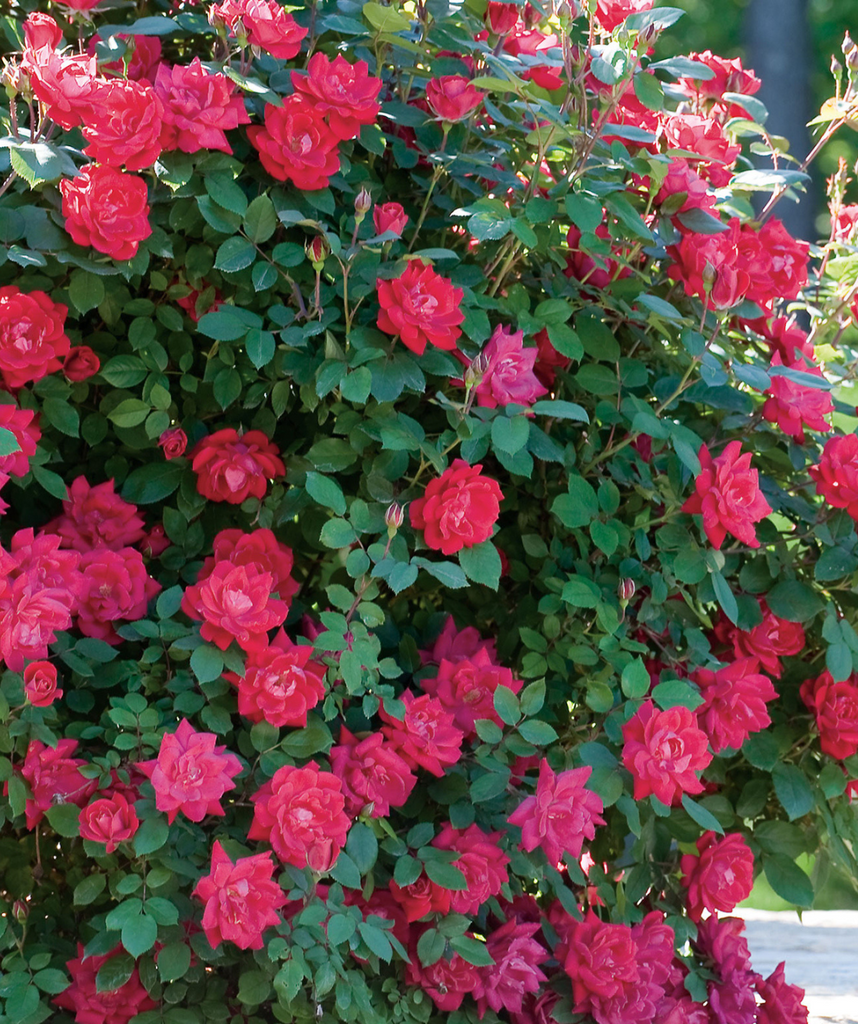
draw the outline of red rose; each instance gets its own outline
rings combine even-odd
[[[600,1002],[621,995],[624,989],[635,985],[639,979],[637,962],[638,950],[628,925],[603,923],[590,909],[583,922],[570,922],[568,948],[564,967],[572,982],[575,1012],[598,1012]]]
[[[732,643],[734,652],[737,658],[753,658],[759,661],[763,669],[770,675],[779,678],[782,671],[781,658],[801,653],[805,645],[805,634],[802,626],[777,617],[770,610],[764,600],[759,600],[763,621],[748,632],[729,626],[726,642]]]
[[[125,77],[129,80],[152,85],[161,62],[162,46],[159,37],[138,35],[132,36],[118,33],[113,37],[125,44],[125,52],[122,58],[104,63],[100,68],[118,77]],[[91,54],[95,53],[97,37],[91,37],[86,51]]]
[[[261,430],[252,430],[240,435],[234,428],[224,428],[202,439],[190,453],[193,469],[197,476],[198,493],[211,500],[240,504],[249,497],[264,498],[269,482],[285,474],[285,467],[279,456],[279,450]]]
[[[372,733],[360,741],[345,726],[341,726],[338,744],[331,748],[329,755],[332,770],[342,783],[347,812],[355,816],[368,813],[370,817],[389,817],[391,807],[401,807],[407,800],[418,780],[393,744],[384,742],[386,738],[382,732]]]
[[[116,550],[131,546],[142,539],[144,522],[136,506],[127,502],[115,493],[113,479],[97,485],[90,485],[84,476],[78,476],[68,488],[68,497],[63,503],[63,514],[44,529],[61,537],[64,545],[80,552],[88,552],[95,547],[105,547]]]
[[[475,734],[475,721],[486,718],[502,728],[503,723],[494,707],[494,695],[499,686],[504,686],[514,693],[518,693],[523,685],[522,681],[515,678],[510,670],[491,661],[486,651],[482,649],[469,659],[460,659],[455,662],[441,660],[437,677],[423,680],[422,685],[426,692],[438,698],[444,708],[453,714],[455,724],[468,739]]]
[[[763,407],[763,415],[766,420],[777,424],[783,432],[793,437],[800,445],[805,441],[805,428],[822,433],[831,431],[831,426],[824,418],[835,410],[830,393],[824,390],[798,383],[784,376],[773,375],[765,394],[770,395]],[[789,365],[789,369],[813,375],[825,382],[820,368],[802,360]],[[775,353],[772,359],[771,368],[783,366],[779,353]]]
[[[556,350],[551,342],[547,329],[543,328],[535,337],[537,345],[537,360],[534,367],[534,372],[537,377],[547,389],[552,390],[556,377],[556,370],[566,370],[571,365],[571,359]]]
[[[70,603],[70,593],[57,587],[45,587],[34,573],[18,575],[10,586],[5,579],[0,586],[0,655],[6,661],[7,667],[14,671],[23,671],[25,659],[45,659],[48,655],[48,645],[55,642],[57,632],[69,628],[71,624]]]
[[[409,923],[417,921],[431,913],[447,914],[450,909],[452,895],[450,890],[445,889],[429,879],[424,873],[416,881],[401,888],[394,880],[389,883],[391,895],[403,909]]]
[[[728,309],[744,299],[752,285],[747,261],[740,250],[741,226],[737,218],[733,218],[728,224],[727,232],[705,236],[692,233],[684,234],[678,246],[669,246],[669,252],[676,262],[668,268],[668,276],[674,280],[681,281],[687,295],[695,296],[714,309]]]
[[[160,524],[155,524],[145,535],[140,542],[139,549],[145,558],[152,558],[157,557],[171,546],[171,541],[166,537],[164,525]]]
[[[497,664],[496,645],[494,639],[484,639],[476,628],[471,626],[458,631],[454,618],[451,614],[447,618],[441,631],[430,650],[426,649],[419,651],[422,665],[431,664],[440,665],[442,660],[455,661],[473,657],[479,650],[485,650],[491,662]]]
[[[187,445],[187,436],[183,430],[179,427],[166,429],[160,436],[158,442],[159,447],[163,450],[165,458],[168,461],[182,456],[185,452]]]
[[[412,502],[409,510],[412,527],[423,531],[426,545],[447,555],[475,546],[489,539],[499,515],[499,504],[504,497],[496,480],[482,476],[482,465],[470,467],[463,459],[457,459],[436,479],[429,482],[423,497]]]
[[[449,957],[443,956],[433,964],[424,967],[417,954],[415,941],[406,970],[406,980],[408,984],[418,986],[430,996],[438,1010],[444,1013],[451,1013],[460,1007],[466,995],[473,992],[479,983],[478,969],[454,952]]]
[[[516,3],[506,3],[489,0],[484,15],[485,23],[492,33],[498,36],[505,36],[512,32],[518,21],[520,9]]]
[[[174,733],[163,734],[157,758],[135,764],[136,769],[149,778],[155,791],[157,810],[167,813],[168,823],[172,824],[180,810],[190,821],[199,822],[207,815],[224,816],[224,811],[220,802],[224,794],[235,787],[234,777],[241,772],[242,766],[237,756],[226,751],[225,745],[218,745],[215,733],[197,732],[187,719],[183,719]]]
[[[853,244],[858,228],[858,204],[846,204],[841,206],[834,222],[834,241],[842,245]]]
[[[827,669],[816,679],[804,681],[799,694],[809,710],[815,715],[822,751],[833,758],[844,759],[858,753],[858,675],[853,673],[847,681],[835,682]]]
[[[546,959],[546,949],[532,936],[540,930],[540,922],[527,923],[517,922],[513,917],[487,936],[486,951],[494,961],[493,965],[481,968],[479,972],[480,982],[473,994],[478,1006],[480,1016],[484,1015],[487,1007],[497,1012],[505,1009],[511,1013],[521,1013],[526,996],[537,992],[547,979],[540,966]]]
[[[719,839],[715,832],[707,831],[697,842],[698,855],[688,854],[681,857],[682,885],[688,889],[687,904],[689,915],[694,921],[700,921],[703,911],[729,913],[741,902],[749,896],[753,886],[754,856],[741,834],[731,833]]]
[[[690,113],[672,113],[662,117],[661,126],[668,147],[696,154],[698,158],[693,161],[699,174],[717,188],[723,187],[729,183],[732,168],[741,150],[740,146],[731,144],[722,127],[717,121]]]
[[[97,780],[84,778],[79,769],[88,762],[69,756],[76,752],[78,742],[74,739],[60,739],[54,749],[37,740],[30,740],[20,773],[32,791],[32,798],[28,798],[25,805],[26,825],[31,830],[41,821],[46,811],[59,802],[84,805],[97,785]],[[8,784],[4,784],[4,793],[8,792]]]
[[[70,352],[70,342],[64,331],[68,307],[52,301],[44,291],[25,293],[15,286],[10,285],[0,288],[0,372],[5,387],[14,390],[60,369],[62,359]]]
[[[247,566],[257,572],[271,573],[272,581],[272,593],[276,593],[282,600],[287,601],[298,591],[298,583],[290,576],[294,561],[291,549],[277,539],[270,529],[258,529],[247,533],[239,529],[221,530],[213,540],[213,557],[206,559],[197,580],[198,584],[209,576],[218,562],[229,561],[234,566]]]
[[[23,29],[26,47],[32,50],[38,50],[45,46],[51,49],[60,48],[64,42],[63,33],[56,21],[48,14],[37,11],[29,14],[23,24]]]
[[[494,408],[514,403],[528,406],[547,393],[547,388],[541,384],[534,372],[535,364],[539,353],[536,347],[523,347],[523,331],[514,332],[500,325],[493,333],[482,354],[489,364],[474,389],[480,406]]]
[[[510,858],[499,848],[500,833],[487,833],[475,824],[463,830],[454,829],[448,822],[431,844],[435,849],[454,851],[461,854],[454,863],[465,877],[467,889],[452,892],[451,907],[454,912],[467,915],[476,914],[481,906],[491,897],[499,894],[503,885],[508,881],[507,867]]]
[[[308,867],[314,872],[322,873],[330,870],[344,845],[350,824],[349,818],[344,812],[344,798],[340,780],[332,773],[320,771],[316,762],[312,761],[300,768],[287,765],[278,770],[270,781],[261,787],[251,798],[255,804],[254,817],[247,838],[269,841],[280,860],[300,868]]]
[[[808,1024],[808,1009],[804,1004],[805,990],[796,985],[788,984],[785,979],[785,963],[781,962],[770,976],[764,980],[758,977],[755,990],[764,1001],[757,1009],[757,1024]]]
[[[57,688],[57,671],[55,666],[46,661],[35,661],[28,664],[23,673],[24,688],[26,700],[35,707],[47,707],[63,696],[63,690]]]
[[[711,964],[715,976],[708,983],[710,1019],[715,1024],[750,1024],[756,1020],[757,1005],[754,996],[754,988],[759,976],[752,970],[747,942],[742,934],[745,925],[743,920],[731,917],[721,918],[713,915],[698,923],[698,934],[694,943],[700,956]]]
[[[281,919],[277,912],[287,901],[287,897],[272,876],[275,866],[268,851],[233,862],[217,839],[213,846],[210,873],[199,880],[192,894],[205,902],[202,926],[209,944],[214,948],[226,941],[232,942],[240,949],[261,949],[263,945],[262,935],[266,928],[279,924]]]
[[[89,347],[84,345],[77,345],[72,348],[63,365],[63,372],[67,379],[74,382],[78,382],[88,379],[98,372],[100,368],[100,360],[96,353]]]
[[[451,352],[462,332],[459,326],[465,319],[460,307],[464,294],[463,289],[453,287],[452,282],[436,273],[432,267],[421,260],[410,260],[406,269],[399,278],[391,280],[377,279],[377,289],[380,308],[377,322],[379,329],[393,336],[399,336],[405,345],[417,355],[422,355],[428,343]]]
[[[93,100],[91,113],[81,131],[89,143],[84,153],[94,162],[136,172],[151,166],[161,153],[164,109],[161,101],[150,86],[116,78],[98,89]]]
[[[712,78],[705,80],[683,78],[679,79],[679,86],[689,98],[696,99],[700,108],[708,103],[717,103],[716,112],[724,114],[729,117],[747,117],[746,107],[737,102],[720,102],[725,92],[752,96],[758,92],[762,84],[751,69],[744,69],[739,58],[727,59],[714,54],[709,50],[698,53],[690,52],[689,57],[697,62],[706,66],[714,73]]]
[[[717,217],[714,209],[716,198],[709,190],[709,185],[691,167],[687,160],[680,158],[674,158],[669,161],[668,171],[655,198],[656,204],[663,208],[662,212],[671,216],[694,209],[703,209],[711,212]],[[679,229],[686,232],[680,221],[676,223]]]
[[[483,94],[462,75],[449,75],[431,79],[426,87],[426,99],[430,107],[440,120],[454,122],[467,119],[483,102]]]
[[[521,848],[528,852],[541,847],[551,865],[559,864],[565,852],[577,859],[580,855],[584,838],[594,840],[596,826],[606,824],[600,813],[603,809],[603,802],[597,794],[585,787],[593,769],[586,767],[568,770],[556,775],[546,760],[542,758],[535,795],[526,798],[508,818],[509,823],[522,829]]]
[[[266,104],[264,115],[264,126],[254,126],[248,129],[248,138],[259,153],[262,164],[271,176],[280,181],[290,181],[301,191],[314,191],[327,187],[331,176],[339,171],[340,161],[337,137],[325,122],[323,112],[303,96],[297,93],[285,99],[281,108]]]
[[[161,584],[148,575],[141,553],[133,548],[123,548],[116,551],[104,548],[98,548],[83,554],[80,564],[84,582],[76,610],[78,627],[85,636],[94,637],[115,645],[121,643],[122,639],[114,628],[114,623],[127,621],[132,622],[145,617],[148,601],[161,590]]]
[[[745,321],[746,325],[764,338],[774,354],[778,354],[784,364],[791,364],[804,358],[812,362],[815,358],[814,348],[806,333],[785,317],[776,318],[770,321],[765,316],[752,321]]]
[[[565,272],[566,276],[592,288],[606,288],[616,279],[620,280],[632,275],[631,267],[623,266],[615,260],[601,257],[598,264],[591,255],[582,251],[579,247],[582,236],[581,230],[572,224],[567,233],[567,242],[569,250]],[[611,241],[608,226],[604,223],[597,226],[595,236],[606,241]]]
[[[238,687],[238,712],[253,722],[265,721],[276,727],[304,728],[307,724],[307,713],[324,698],[326,668],[322,663],[312,660],[313,646],[293,644],[282,628],[268,647],[250,652],[247,658],[243,677],[228,672],[224,677]]]
[[[234,84],[224,75],[207,71],[196,56],[188,66],[159,64],[153,88],[164,106],[162,145],[165,150],[178,149],[189,154],[204,150],[217,150],[230,154],[232,150],[224,133],[250,121],[242,96],[234,94]]]
[[[76,1024],[127,1024],[132,1017],[157,1007],[157,1003],[151,998],[142,983],[136,965],[128,979],[119,988],[100,992],[97,982],[98,972],[110,959],[125,952],[118,944],[109,954],[86,956],[83,945],[78,943],[78,958],[67,962],[66,967],[72,978],[72,984],[52,1000],[56,1005],[73,1013]]]
[[[697,727],[693,712],[683,705],[660,712],[648,699],[622,728],[624,742],[622,763],[634,778],[634,799],[641,800],[653,793],[666,806],[678,804],[683,793],[695,794],[704,791],[697,774],[708,766],[712,759],[708,747],[706,734]]]
[[[400,238],[409,220],[401,204],[394,202],[389,203],[377,205],[373,211],[373,221],[376,233],[380,235],[386,232],[391,232]]]
[[[131,839],[136,833],[139,826],[139,821],[132,803],[122,794],[117,792],[108,797],[93,801],[81,810],[79,817],[80,834],[82,838],[106,844],[106,854],[113,853],[121,842]]]
[[[530,58],[543,57],[549,50],[561,48],[561,41],[555,33],[545,34],[535,29],[514,32],[505,39],[503,49],[513,56],[524,56]],[[539,87],[551,91],[563,87],[564,81],[561,68],[545,64],[535,64],[531,61],[522,62],[523,66],[519,72],[525,80],[533,81]]]
[[[300,46],[308,30],[300,27],[276,0],[226,0],[226,2],[213,6],[208,13],[211,24],[217,24],[219,20],[228,26],[237,37],[244,36],[249,43],[282,60],[292,60],[300,51]]]
[[[28,473],[30,460],[36,452],[36,446],[42,435],[35,412],[29,409],[23,409],[12,403],[0,403],[0,427],[11,432],[14,436],[20,450],[10,455],[0,456],[0,472],[11,476],[22,477]]]
[[[851,434],[832,438],[826,442],[818,465],[810,467],[808,471],[816,483],[816,491],[832,507],[846,509],[850,516],[858,522],[858,435]]]
[[[95,57],[79,56],[63,56],[48,45],[37,49],[25,49],[21,68],[29,74],[31,86],[36,97],[45,107],[47,116],[66,130],[80,126],[91,114],[91,102],[99,87],[106,80],[98,78]]]
[[[718,753],[728,748],[739,750],[751,734],[766,728],[772,722],[765,704],[777,699],[777,692],[768,677],[759,673],[759,663],[753,658],[746,656],[716,671],[701,668],[690,677],[699,687],[705,703],[697,709],[698,722],[708,737],[713,752]]]
[[[751,469],[752,452],[741,454],[742,441],[734,440],[727,445],[721,455],[713,459],[707,447],[703,444],[698,453],[702,471],[695,479],[696,493],[686,500],[681,511],[702,515],[704,532],[714,547],[720,549],[728,532],[750,548],[760,547],[753,524],[767,517],[773,511],[760,491],[757,470]]]
[[[89,245],[116,260],[126,260],[135,257],[141,242],[151,235],[147,187],[144,179],[101,165],[86,165],[75,178],[61,180],[62,208],[66,229],[77,245]]]
[[[387,713],[382,705],[378,712],[385,724],[382,731],[404,761],[414,769],[423,768],[438,777],[443,777],[446,768],[460,760],[464,733],[454,725],[454,712],[446,709],[439,699],[427,693],[417,697],[410,691],[404,691],[399,698],[406,708],[402,719],[397,719]]]
[[[626,20],[630,15],[650,10],[654,6],[655,0],[598,0],[596,11],[596,19],[598,23],[604,30],[611,32]]]
[[[768,308],[775,297],[782,299],[794,299],[807,283],[808,243],[794,240],[777,218],[771,218],[757,231],[747,223],[743,225],[740,240],[749,246],[749,251],[754,258],[748,265],[754,285],[748,290],[748,298],[764,308]]]
[[[308,103],[327,118],[327,123],[337,140],[347,140],[358,136],[362,126],[374,124],[378,116],[380,105],[377,98],[382,85],[381,79],[369,75],[367,62],[360,60],[351,65],[340,53],[332,62],[322,51],[316,51],[307,65],[308,75],[293,71],[291,75],[293,86],[298,94],[303,94]]]

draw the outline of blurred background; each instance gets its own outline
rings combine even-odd
[[[752,68],[764,83],[758,97],[767,105],[770,114],[766,127],[773,134],[789,138],[791,154],[802,160],[812,146],[812,130],[805,125],[818,114],[823,103],[834,94],[834,83],[830,68],[832,55],[842,63],[841,43],[847,30],[858,40],[858,2],[854,0],[660,0],[661,4],[683,9],[687,14],[663,36],[658,49],[670,54],[709,49],[723,57],[741,57],[745,67]],[[836,170],[839,156],[844,156],[852,170],[858,158],[858,132],[845,127],[835,136],[812,167],[813,186],[798,205],[782,203],[777,212],[795,236],[811,240],[828,235],[829,225],[825,201],[825,178]],[[847,196],[848,202],[858,202],[858,179]]]

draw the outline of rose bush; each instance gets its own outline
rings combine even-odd
[[[326,0],[288,11],[275,0],[118,4],[71,0],[40,12],[27,0],[0,21],[8,45],[0,170],[0,783],[0,1015],[13,1024],[345,1022],[488,1024],[802,1024],[807,1014],[782,965],[764,980],[754,969],[735,909],[759,875],[790,905],[810,907],[830,868],[858,880],[858,537],[858,248],[848,168],[829,181],[831,232],[819,247],[789,237],[776,208],[808,175],[765,130],[758,79],[736,59],[661,53],[658,38],[682,13],[646,0],[392,5]],[[845,69],[817,127],[822,145],[851,116],[858,84],[858,52],[847,39]]]

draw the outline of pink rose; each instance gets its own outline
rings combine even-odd
[[[25,696],[28,702],[34,707],[47,707],[63,696],[63,690],[57,688],[57,671],[55,666],[46,661],[35,661],[28,664],[24,671],[23,677]]]
[[[540,930],[540,923],[519,923],[513,918],[487,936],[487,953],[494,959],[494,964],[479,970],[479,984],[473,992],[481,1017],[489,1007],[496,1012],[504,1010],[514,1013],[521,1013],[525,997],[536,993],[547,979],[540,967],[546,960],[546,949],[532,936]]]
[[[68,488],[68,497],[63,503],[63,514],[44,528],[49,532],[61,536],[64,545],[80,552],[87,552],[96,547],[105,547],[115,550],[130,546],[138,542],[144,535],[144,521],[139,515],[136,506],[127,502],[116,494],[113,479],[97,485],[90,485],[84,476],[78,476]]]
[[[827,670],[815,679],[808,679],[801,685],[800,696],[810,711],[815,715],[822,751],[832,757],[842,759],[858,754],[858,676],[854,672],[846,681],[836,682]]]
[[[183,430],[179,427],[166,429],[159,437],[158,444],[164,453],[165,459],[169,461],[175,458],[181,457],[185,452],[187,445],[187,436]]]
[[[473,992],[480,983],[478,969],[454,952],[449,957],[443,956],[433,964],[428,966],[422,965],[417,954],[415,941],[410,957],[410,961],[406,966],[406,979],[408,984],[418,986],[430,996],[440,1013],[449,1013],[459,1009],[466,995]]]
[[[118,988],[101,992],[97,983],[98,971],[113,957],[124,954],[123,948],[118,945],[108,954],[86,956],[83,945],[78,942],[78,958],[66,962],[66,968],[73,979],[71,985],[58,995],[51,997],[54,1004],[72,1013],[77,1024],[127,1024],[132,1017],[157,1007],[157,1003],[151,998],[142,983],[136,965],[129,978]]]
[[[391,232],[400,238],[408,222],[408,217],[400,203],[393,202],[376,205],[373,211],[373,222],[376,233],[380,235],[386,232]]]
[[[482,465],[470,466],[463,459],[456,459],[439,477],[429,482],[422,497],[412,502],[409,509],[412,528],[423,531],[426,545],[447,555],[475,546],[491,538],[494,526],[500,514],[499,504],[505,498],[496,480],[482,476]]]
[[[830,505],[835,508],[844,508],[852,518],[858,521],[858,435],[850,434],[831,438],[826,443],[818,465],[809,467],[808,471],[816,483],[817,493]]]
[[[418,780],[392,743],[385,742],[386,738],[382,732],[374,732],[359,741],[345,726],[341,726],[338,744],[331,748],[329,755],[332,771],[342,782],[347,811],[355,817],[366,812],[371,817],[389,817],[391,807],[401,807],[407,800]]]
[[[691,677],[699,687],[705,703],[697,709],[698,722],[708,737],[713,752],[719,753],[728,748],[738,750],[752,733],[765,729],[771,722],[766,705],[777,698],[777,692],[768,677],[758,672],[759,664],[753,657],[739,659],[719,670],[699,669]]]
[[[596,11],[596,19],[598,23],[604,30],[611,32],[633,14],[650,10],[654,6],[655,0],[598,0]]]
[[[381,79],[368,75],[368,64],[363,59],[352,64],[340,53],[332,61],[320,50],[311,57],[307,67],[308,74],[292,71],[292,83],[297,93],[301,94],[321,113],[325,115],[329,126],[337,140],[348,140],[358,136],[362,127],[376,122],[380,108],[378,97],[382,84]]]
[[[79,770],[87,761],[70,756],[77,751],[78,742],[74,739],[65,738],[59,740],[54,748],[48,747],[39,740],[30,740],[20,773],[32,791],[32,798],[28,798],[25,805],[26,825],[30,831],[41,821],[46,811],[59,801],[83,806],[97,787],[97,780],[85,778]],[[8,792],[7,782],[4,786],[4,794]]]
[[[419,920],[430,913],[438,913],[444,915],[449,913],[452,895],[451,891],[443,888],[428,878],[424,873],[414,882],[401,888],[393,879],[389,884],[390,894],[403,909],[409,923]]]
[[[475,388],[478,405],[493,408],[514,403],[528,406],[548,392],[533,372],[538,355],[538,349],[534,347],[527,348],[523,347],[523,331],[513,332],[498,326],[481,355],[489,364]]]
[[[300,51],[301,42],[307,34],[307,30],[299,26],[291,15],[275,0],[226,0],[222,4],[214,5],[209,12],[209,19],[212,24],[217,24],[219,20],[226,24],[237,37],[245,36],[247,42],[281,60],[292,60]]]
[[[519,692],[524,684],[514,677],[510,669],[493,664],[485,650],[480,650],[470,659],[462,659],[456,662],[441,661],[437,677],[430,679],[424,679],[421,684],[426,692],[438,698],[444,708],[454,715],[454,724],[469,738],[475,734],[475,721],[482,719],[489,720],[500,726],[504,725],[494,706],[494,693],[501,685],[515,693]]]
[[[165,150],[178,149],[189,154],[204,150],[217,150],[230,154],[232,150],[224,133],[250,121],[242,95],[235,95],[233,83],[223,74],[208,72],[202,65],[198,56],[188,66],[159,64],[153,88],[164,107],[162,145]]]
[[[448,75],[431,79],[426,87],[426,99],[432,111],[439,119],[449,122],[455,122],[467,119],[483,102],[483,93],[472,85],[468,79],[459,75]]]
[[[224,794],[235,787],[234,777],[242,771],[242,764],[233,753],[224,753],[226,746],[218,745],[216,734],[196,731],[187,719],[183,719],[174,733],[163,734],[157,759],[137,763],[135,767],[149,778],[155,791],[157,810],[167,813],[168,822],[172,823],[180,811],[191,821],[200,822],[207,815],[224,816],[224,811],[220,802]]]
[[[116,551],[104,548],[97,548],[82,555],[80,566],[84,578],[76,611],[78,627],[84,635],[100,639],[110,644],[121,644],[121,638],[114,628],[115,623],[127,621],[132,622],[145,617],[148,601],[161,590],[161,585],[148,574],[141,553],[133,548],[123,548]]]
[[[759,977],[756,983],[756,991],[764,1001],[757,1011],[757,1024],[808,1024],[808,1010],[804,1004],[805,990],[796,985],[788,984],[785,979],[785,963],[781,962],[770,976],[764,980]]]
[[[693,920],[700,921],[704,909],[713,914],[717,912],[728,913],[749,896],[753,887],[754,855],[740,834],[730,833],[719,839],[715,832],[707,831],[697,842],[698,856],[687,854],[681,858],[682,886],[688,889],[687,902],[689,915]]]
[[[498,895],[504,883],[508,881],[507,866],[510,858],[499,848],[500,833],[485,833],[476,823],[463,830],[454,829],[448,822],[431,844],[435,849],[454,851],[460,855],[453,863],[465,877],[467,889],[452,892],[451,908],[454,912],[467,915],[476,914],[480,908],[490,897]]]
[[[82,838],[105,844],[107,854],[113,853],[117,848],[119,843],[130,839],[134,836],[139,826],[139,821],[132,803],[122,794],[117,792],[108,797],[93,801],[81,810],[79,817],[80,834]]]
[[[0,288],[0,372],[4,386],[8,389],[16,389],[38,380],[60,369],[62,359],[68,356],[71,343],[64,330],[68,307],[55,302],[43,291],[23,292],[13,284]]]
[[[379,715],[384,722],[383,733],[403,760],[413,769],[423,768],[437,777],[443,777],[446,768],[458,762],[461,756],[464,732],[454,725],[455,713],[445,708],[441,701],[427,693],[418,697],[408,689],[398,696],[405,706],[404,718],[398,719],[387,713],[383,705],[379,710]]]
[[[33,410],[19,408],[15,403],[0,403],[0,428],[8,430],[13,434],[20,450],[10,455],[0,456],[0,472],[17,477],[25,476],[29,470],[30,459],[35,455],[37,445],[42,436],[37,415]]]
[[[224,428],[202,439],[190,453],[193,469],[197,476],[197,488],[199,493],[210,500],[240,504],[249,497],[264,498],[270,481],[283,476],[286,471],[277,446],[260,430],[252,430],[240,435],[234,428]]]

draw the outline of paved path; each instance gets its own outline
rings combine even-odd
[[[738,909],[734,913],[745,918],[747,937],[755,970],[767,977],[782,960],[786,963],[785,971],[787,982],[806,988],[810,1024],[858,1024],[858,911],[811,911],[803,914],[802,922],[794,912],[778,912]]]

